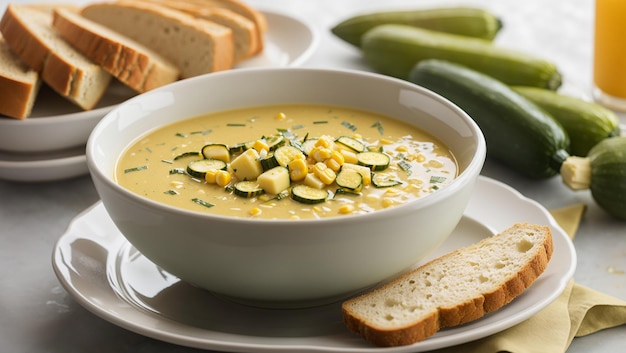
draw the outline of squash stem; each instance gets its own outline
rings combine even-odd
[[[584,190],[589,189],[591,182],[591,164],[589,158],[584,157],[570,156],[564,162],[561,167],[560,173],[564,184],[573,190]]]

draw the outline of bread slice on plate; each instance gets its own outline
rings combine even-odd
[[[47,11],[42,11],[23,5],[9,4],[0,22],[0,31],[3,35],[8,46],[27,64],[34,70],[38,72],[44,82],[62,96],[83,109],[88,110],[94,108],[104,94],[111,80],[111,75],[83,55],[66,42],[52,27],[52,14]]]
[[[142,93],[175,81],[179,78],[180,72],[174,64],[159,54],[139,43],[104,26],[85,18],[78,13],[64,8],[56,8],[53,13],[53,27],[69,43],[94,62],[100,65],[120,81],[139,93]]]
[[[175,64],[181,72],[181,78],[188,78],[208,73],[232,68],[234,61],[234,54],[232,30],[228,28],[158,4],[141,1],[126,1],[93,3],[84,7],[81,12],[83,16],[135,40],[157,52]]]
[[[475,244],[459,249],[428,262],[411,271],[372,291],[345,301],[342,305],[344,323],[350,331],[361,335],[364,339],[377,346],[397,346],[413,344],[433,335],[443,328],[460,325],[477,319],[504,306],[527,289],[545,271],[553,252],[552,234],[549,227],[524,223],[518,223],[494,236],[486,238]]]
[[[1,34],[0,35],[0,115],[2,115],[17,119],[25,119],[31,114],[32,108],[35,101],[41,85],[41,81],[37,72],[32,69],[10,50]]]
[[[168,0],[141,0],[158,4],[182,11],[199,18],[205,19],[229,28],[233,31],[234,49],[234,57],[235,63],[240,62],[261,52],[263,48],[263,35],[254,21],[229,9],[220,7],[199,5],[193,1],[182,0],[178,1]]]

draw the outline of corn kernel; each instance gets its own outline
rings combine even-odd
[[[287,119],[286,118],[286,114],[282,112],[281,112],[276,115],[276,119],[281,120]]]
[[[443,163],[437,160],[431,160],[424,164],[428,167],[433,168],[441,168],[445,165]]]
[[[229,184],[232,178],[232,175],[228,172],[224,170],[218,170],[215,176],[215,183],[220,186],[223,187]]]
[[[404,145],[399,145],[401,146],[397,146],[395,150],[399,152],[406,152],[408,151],[408,147]]]
[[[315,144],[316,147],[320,147],[329,148],[333,146],[334,140],[330,137],[326,135],[321,135],[323,136],[319,137]]]
[[[398,190],[395,188],[387,188],[385,192],[388,195],[396,195],[400,194],[399,190]]]
[[[379,140],[381,144],[387,144],[385,145],[391,144],[394,142],[388,139],[383,138]]]
[[[324,162],[326,166],[335,172],[338,172],[341,168],[341,164],[340,164],[334,159],[330,158],[324,161]]]
[[[211,169],[207,171],[205,175],[205,181],[210,184],[216,184],[217,180],[217,173],[220,171],[216,169]]]
[[[353,205],[341,205],[343,206],[339,207],[338,212],[341,214],[348,214],[353,212],[355,208]]]
[[[332,184],[335,180],[336,176],[336,174],[333,170],[329,168],[323,163],[319,162],[315,164],[313,168],[313,172],[324,184],[328,185]]]
[[[425,160],[426,162],[426,157],[422,154],[421,153],[417,155],[415,160],[420,163],[424,162]]]
[[[319,146],[314,148],[313,149],[310,154],[316,162],[322,162],[331,157],[332,153],[332,150],[328,148]]]
[[[308,173],[308,167],[306,161],[303,159],[295,159],[288,163],[288,167],[291,181],[299,181],[304,179]]]
[[[253,147],[258,153],[261,153],[263,151],[269,152],[269,147],[267,143],[263,140],[256,140],[253,144],[252,148]]]
[[[393,206],[394,204],[394,200],[389,198],[384,198],[382,201],[382,207],[384,208],[388,208]]]
[[[263,211],[259,208],[257,207],[253,207],[255,208],[252,208],[249,212],[250,215],[255,216],[260,215],[262,212]]]

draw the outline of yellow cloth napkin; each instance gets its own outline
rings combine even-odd
[[[566,352],[574,337],[587,335],[601,330],[626,324],[626,301],[615,298],[578,284],[571,280],[562,294],[552,303],[540,312],[527,320],[502,332],[462,345],[434,351],[432,353],[496,353],[500,352],[523,353],[557,353]],[[581,203],[572,206],[551,211],[555,219],[570,236],[574,237],[585,208]]]

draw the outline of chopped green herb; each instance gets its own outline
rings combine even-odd
[[[247,125],[243,123],[242,123],[229,123],[225,126],[236,127],[242,127]]]
[[[193,198],[192,201],[193,202],[200,205],[205,207],[210,208],[214,206],[214,204],[212,204],[203,200],[197,198]]]
[[[170,175],[177,174],[186,174],[186,170],[183,168],[173,168],[175,169],[171,169],[169,172]]]
[[[381,122],[379,121],[375,123],[371,126],[377,128],[380,135],[384,135],[384,129]]]
[[[194,135],[195,134],[207,135],[208,134],[212,132],[211,128],[206,130],[196,131],[191,132],[190,134]]]
[[[146,151],[149,153],[152,153],[152,151],[150,147],[146,147]]]
[[[402,160],[398,162],[398,166],[404,171],[410,173],[411,165],[407,162],[404,160]]]
[[[176,133],[175,136],[179,137],[183,137],[183,138],[187,137],[187,134],[181,133]]]
[[[328,124],[328,121],[326,120],[322,120],[324,121],[314,121],[313,124]]]
[[[291,128],[294,130],[305,128],[304,127],[304,125],[296,125]]]
[[[357,129],[357,128],[354,124],[344,121],[340,124],[347,128],[353,131],[356,131]]]
[[[124,172],[125,173],[135,172],[148,169],[148,166],[146,165],[142,165],[144,166],[140,166],[132,168],[125,169]]]
[[[440,183],[444,182],[447,178],[442,176],[431,176],[430,179],[430,183]]]
[[[161,162],[168,164],[172,164],[175,163],[171,160],[162,159]]]
[[[166,191],[165,190],[164,194],[173,195],[178,195],[179,193],[177,191],[170,189]]]

